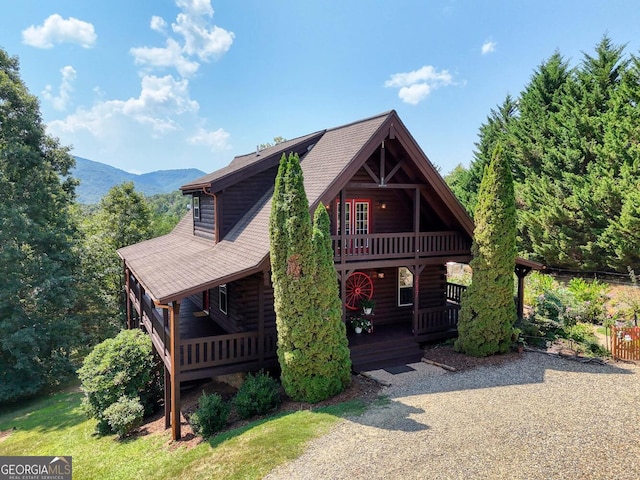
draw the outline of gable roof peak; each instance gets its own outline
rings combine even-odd
[[[361,123],[365,123],[370,121],[384,117],[388,117],[395,114],[397,117],[397,112],[392,109],[373,116],[368,117],[351,122],[346,124],[331,128],[327,129],[326,132],[330,132],[346,128],[348,128]]]

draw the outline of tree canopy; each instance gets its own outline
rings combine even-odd
[[[635,55],[625,56],[623,46],[616,45],[606,36],[597,44],[594,55],[584,54],[582,62],[573,69],[558,51],[537,67],[525,88],[515,100],[509,95],[500,107],[492,111],[480,130],[474,158],[469,168],[460,167],[447,177],[452,189],[469,212],[474,212],[482,173],[496,144],[504,145],[504,154],[510,162],[515,184],[517,211],[518,248],[521,254],[551,266],[585,270],[602,269],[622,271],[640,260],[640,239],[633,226],[639,223],[637,204],[640,182],[640,60]]]
[[[0,401],[13,400],[36,392],[45,385],[60,382],[72,371],[71,357],[81,338],[81,323],[72,310],[77,298],[75,284],[77,261],[76,250],[78,234],[71,210],[74,200],[75,181],[69,174],[74,162],[67,149],[60,146],[57,140],[47,135],[40,116],[38,99],[30,94],[20,77],[18,60],[0,49],[0,192],[0,319]]]

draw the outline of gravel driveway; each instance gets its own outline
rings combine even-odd
[[[586,364],[528,351],[520,359],[498,366],[483,367],[460,373],[451,373],[426,364],[414,364],[416,371],[391,375],[381,371],[371,373],[392,384],[382,392],[389,398],[359,416],[342,421],[327,435],[311,443],[302,457],[268,474],[267,479],[622,479],[640,479],[640,367],[622,363],[606,365]]]

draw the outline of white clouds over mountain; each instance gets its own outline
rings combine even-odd
[[[110,100],[96,102],[91,109],[80,108],[73,114],[62,120],[57,120],[49,123],[49,128],[54,132],[76,132],[82,130],[87,130],[95,136],[101,138],[115,129],[109,127],[109,123],[127,118],[141,125],[150,126],[155,135],[161,135],[170,131],[175,131],[181,128],[175,118],[186,113],[197,113],[199,106],[198,102],[193,100],[189,97],[188,84],[187,80],[176,81],[172,76],[168,75],[163,77],[149,76],[143,76],[141,83],[141,92],[139,97],[126,100]]]

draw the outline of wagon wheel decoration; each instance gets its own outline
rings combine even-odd
[[[373,283],[370,277],[366,274],[362,272],[354,272],[347,277],[346,282],[346,293],[345,304],[348,309],[353,310],[358,310],[361,301],[367,299],[371,299],[373,294]]]

